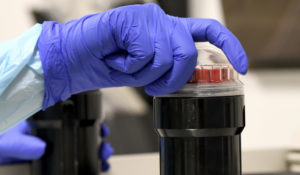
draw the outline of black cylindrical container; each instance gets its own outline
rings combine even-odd
[[[49,108],[45,111],[40,112],[33,116],[33,121],[35,124],[34,135],[44,140],[47,144],[46,151],[44,155],[41,159],[37,160],[32,163],[32,175],[99,175],[101,170],[98,156],[98,152],[100,127],[99,120],[101,116],[101,96],[100,91],[96,90],[74,95],[69,99],[54,106]]]
[[[154,112],[157,130],[160,136],[160,149],[161,175],[241,175],[241,143],[240,134],[245,124],[244,115],[244,96],[224,96],[222,97],[182,97],[178,98],[172,97],[158,97],[154,99]]]
[[[160,175],[241,175],[241,133],[245,125],[245,110],[243,90],[243,85],[238,79],[237,74],[229,64],[204,63],[197,66],[192,78],[181,90],[175,93],[154,98],[154,112],[155,128],[160,137]],[[215,53],[214,50],[203,48],[199,59],[212,58],[218,61],[220,57],[226,57]],[[206,51],[208,56],[202,55]]]

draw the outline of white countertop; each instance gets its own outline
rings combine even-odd
[[[101,175],[142,175],[140,174],[147,175],[159,175],[159,157],[158,153],[149,153],[145,154],[141,154],[123,155],[114,156],[109,160],[111,165],[111,170],[107,173],[101,173]],[[30,165],[28,164],[15,164],[17,165],[12,165],[0,166],[0,175],[30,175]]]
[[[113,156],[110,161],[111,165],[111,170],[107,173],[102,173],[105,175],[159,175],[159,154],[157,153],[148,153],[146,154],[139,154],[127,155]]]
[[[109,161],[111,165],[111,169],[107,173],[103,173],[100,175],[159,175],[159,153],[146,153],[144,154],[133,154],[112,156]],[[242,160],[243,168],[243,173],[266,173],[285,172],[287,169],[286,158],[287,154],[287,150],[281,149],[276,149],[272,150],[263,150],[247,151],[243,151]],[[30,164],[16,164],[18,165],[0,166],[0,175],[30,175]]]

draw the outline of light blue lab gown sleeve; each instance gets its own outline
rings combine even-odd
[[[41,24],[37,24],[24,33],[19,37],[10,41],[0,42],[0,134],[21,121],[26,119],[38,111],[41,110],[42,106],[44,91],[44,84],[43,71],[37,47],[37,41],[42,30]]]

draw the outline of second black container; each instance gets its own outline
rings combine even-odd
[[[34,135],[44,140],[47,144],[46,151],[42,158],[33,162],[32,165],[32,175],[99,175],[101,170],[100,166],[100,162],[98,158],[98,149],[100,138],[100,125],[99,121],[101,117],[101,93],[97,90],[74,95],[69,99],[56,105],[38,113],[34,116],[32,120],[35,124]]]

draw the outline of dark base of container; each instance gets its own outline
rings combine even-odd
[[[221,137],[199,138],[161,138],[160,163],[161,175],[241,175],[240,136],[235,136],[231,137]]]
[[[74,126],[68,126],[60,129],[56,128],[40,128],[34,129],[34,135],[44,140],[47,144],[46,151],[42,158],[38,160],[32,162],[31,175],[99,175],[101,170],[100,163],[98,157],[98,151],[99,127],[95,126],[91,126],[82,128],[78,128]]]
[[[244,96],[225,96],[223,97],[159,97],[154,99],[154,104],[155,126],[157,131],[160,136],[160,175],[241,175],[241,140],[240,135],[245,125],[244,110]]]

